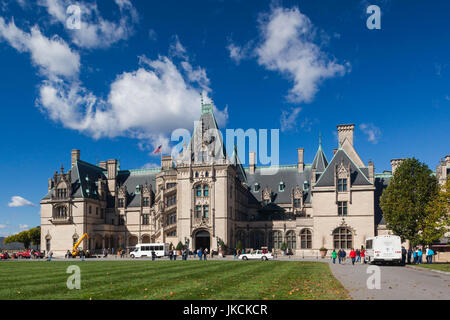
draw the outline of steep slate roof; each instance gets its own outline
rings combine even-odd
[[[154,193],[156,189],[155,179],[157,174],[162,169],[158,168],[154,168],[150,169],[126,170],[119,172],[117,178],[117,182],[119,186],[126,186],[128,194],[127,201],[127,207],[140,207],[140,200],[138,196],[139,191],[135,188],[139,185],[151,185]]]
[[[270,188],[274,195],[273,202],[277,204],[286,203],[291,203],[291,190],[298,185],[303,190],[304,181],[307,181],[309,187],[310,183],[311,165],[306,165],[303,172],[298,172],[297,165],[288,165],[284,166],[279,166],[276,174],[263,174],[268,172],[268,170],[272,170],[276,167],[256,167],[254,175],[249,172],[249,168],[245,168],[247,179],[247,184],[251,189],[250,193],[259,201],[261,201],[261,194],[266,187]],[[311,199],[310,191],[309,190],[304,199],[305,203],[310,203]],[[284,191],[280,192],[279,189],[280,182],[284,183],[285,187]],[[254,190],[255,183],[259,183],[260,189],[257,193]]]
[[[343,149],[338,149],[333,158],[324,172],[320,176],[315,185],[317,187],[330,186],[334,186],[334,171],[335,165],[338,165],[342,162],[346,166],[350,163],[350,167],[351,175],[350,173],[351,181],[351,185],[371,185],[371,184],[367,177],[362,171],[369,172],[363,168],[358,168],[346,153]]]
[[[321,143],[320,143],[312,164],[312,168],[315,168],[318,173],[324,172],[327,166],[328,166],[328,162],[322,148]]]

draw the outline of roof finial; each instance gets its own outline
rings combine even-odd
[[[61,165],[61,174],[65,173],[64,172],[64,168],[62,163]]]
[[[201,97],[201,104],[203,107],[204,101],[203,96],[203,92],[200,93]]]
[[[319,146],[321,146],[322,142],[321,133],[319,130]]]

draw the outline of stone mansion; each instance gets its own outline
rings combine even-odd
[[[379,199],[393,172],[375,173],[374,162],[364,163],[356,151],[353,141],[354,125],[337,125],[338,145],[331,160],[327,159],[320,143],[312,163],[304,163],[304,148],[297,149],[298,159],[296,164],[278,166],[275,174],[267,174],[273,167],[260,167],[255,164],[256,153],[249,153],[249,166],[244,168],[239,161],[236,148],[231,156],[227,156],[221,137],[207,136],[210,129],[218,129],[211,104],[202,104],[202,113],[189,144],[177,158],[162,156],[160,168],[127,170],[121,170],[118,161],[114,159],[100,162],[96,165],[80,160],[80,150],[71,150],[71,168],[66,172],[63,167],[48,180],[48,192],[41,202],[41,248],[47,252],[52,250],[55,256],[63,256],[85,232],[89,236],[80,247],[91,250],[131,248],[138,243],[162,242],[177,245],[180,241],[191,249],[207,247],[216,251],[221,240],[229,247],[235,247],[239,240],[245,248],[260,248],[279,249],[283,242],[297,255],[316,255],[320,248],[357,248],[364,244],[366,238],[388,232],[379,205]],[[446,156],[435,171],[439,180],[444,182],[450,171],[450,156]],[[391,161],[393,171],[402,159],[395,159]],[[213,151],[209,148],[211,144],[216,145]]]

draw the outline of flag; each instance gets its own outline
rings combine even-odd
[[[156,154],[161,153],[162,147],[162,145],[159,145],[152,153],[152,154]]]

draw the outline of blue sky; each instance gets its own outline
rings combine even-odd
[[[305,162],[311,162],[317,149],[319,132],[328,160],[337,144],[336,124],[355,123],[355,146],[364,162],[374,160],[376,172],[390,169],[390,159],[413,156],[426,163],[434,170],[440,158],[450,153],[448,130],[450,122],[450,40],[448,23],[450,8],[448,1],[327,1],[141,1],[117,0],[113,1],[25,0],[0,0],[0,94],[3,113],[0,122],[2,141],[0,169],[3,175],[0,191],[0,235],[7,235],[39,224],[39,202],[46,192],[48,178],[62,165],[70,167],[70,149],[81,148],[81,159],[91,162],[120,157],[122,169],[156,165],[160,159],[150,154],[156,145],[163,144],[166,151],[171,130],[178,128],[192,129],[194,119],[198,118],[201,91],[215,100],[217,121],[225,128],[280,129],[280,164],[296,163],[296,148],[305,147]],[[368,30],[366,9],[372,3],[381,8],[381,30]],[[75,3],[81,8],[81,29],[68,29],[66,8]]]

